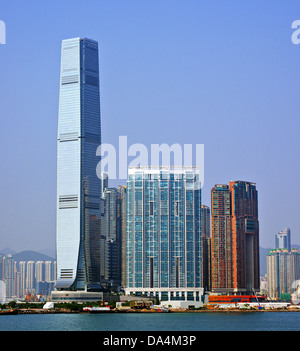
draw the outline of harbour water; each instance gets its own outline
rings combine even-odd
[[[300,331],[300,312],[252,312],[222,313],[148,313],[92,314],[38,314],[6,315],[0,316],[0,331]]]

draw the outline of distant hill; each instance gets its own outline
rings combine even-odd
[[[17,252],[13,250],[7,247],[8,248],[5,248],[1,250],[0,249],[0,254],[2,255],[6,255],[10,254],[13,255]]]
[[[49,256],[35,251],[27,250],[12,255],[15,261],[52,261],[56,260],[54,258]]]

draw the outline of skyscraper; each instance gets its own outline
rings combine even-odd
[[[109,284],[111,289],[117,290],[121,285],[121,253],[122,255],[121,246],[121,203],[120,194],[117,188],[106,188],[104,193],[105,209],[105,226],[104,234],[106,235],[107,245],[107,263]]]
[[[290,300],[290,295],[294,292],[293,287],[294,282],[300,279],[300,254],[297,249],[293,249],[289,251],[285,248],[283,249],[273,249],[267,254],[267,258],[268,296],[270,299],[281,300]]]
[[[201,207],[202,231],[202,236],[205,238],[210,238],[210,209],[209,207],[202,204]]]
[[[225,184],[218,184],[211,190],[211,234],[212,232],[211,241],[211,260],[212,290],[219,293],[226,292],[232,292],[233,288],[232,273],[233,264],[232,260],[233,256],[232,249],[231,219],[229,186]]]
[[[39,282],[41,282],[45,280],[45,262],[41,261],[37,261],[35,264],[35,275],[36,283]]]
[[[3,279],[5,284],[6,292],[6,297],[11,298],[14,294],[14,260],[12,256],[13,255],[8,254],[8,255],[4,257],[3,264]]]
[[[244,292],[248,292],[259,291],[260,287],[259,256],[259,233],[258,210],[258,202],[256,184],[251,182],[241,181],[231,181],[229,185],[231,204],[231,223],[233,250],[233,282],[235,291]]]
[[[29,292],[31,293],[35,291],[36,280],[35,277],[35,262],[33,261],[26,261],[26,287],[27,293]]]
[[[276,234],[275,239],[275,247],[278,248],[283,249],[287,249],[289,253],[290,251],[291,253],[291,237],[290,228],[284,228],[280,233]]]
[[[222,293],[253,293],[254,290],[259,291],[260,284],[259,265],[259,235],[258,206],[256,185],[254,183],[242,181],[233,181],[226,185],[216,185],[212,190],[212,237],[211,241],[212,251],[212,291]]]
[[[202,285],[201,205],[201,188],[196,169],[192,167],[170,167],[151,166],[143,167],[129,168],[127,187],[127,229],[126,284],[125,293],[146,293],[150,296],[155,296],[162,300],[197,300],[203,292]]]
[[[205,289],[206,290],[210,290],[211,288],[211,248],[210,225],[210,209],[209,207],[202,204],[201,207],[201,212],[202,234],[202,263],[203,281],[202,285]]]
[[[100,232],[101,210],[101,182],[96,173],[96,168],[99,161],[96,156],[96,151],[101,142],[99,80],[98,53],[98,44],[94,40],[78,38],[62,40],[61,55],[60,84],[58,126],[57,147],[57,221],[56,236],[57,258],[57,269],[56,290],[72,290],[97,291],[101,289],[100,278]]]
[[[121,283],[122,287],[126,287],[126,227],[127,219],[126,221],[127,215],[126,216],[127,208],[126,202],[127,196],[127,187],[125,186],[119,186],[118,190],[120,195],[120,199],[121,219],[121,245],[122,249],[121,262]]]
[[[26,261],[21,261],[19,262],[20,280],[20,291],[21,297],[24,297],[26,289]]]

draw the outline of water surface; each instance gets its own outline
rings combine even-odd
[[[0,331],[300,331],[300,312],[262,312],[246,313],[239,312],[237,313],[144,313],[100,314],[41,314],[7,315],[0,316]]]

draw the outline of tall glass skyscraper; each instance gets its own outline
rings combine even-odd
[[[291,235],[290,228],[284,228],[280,233],[276,234],[275,239],[275,244],[276,248],[284,249],[288,249],[288,252],[291,252]]]
[[[197,170],[193,167],[174,167],[151,166],[143,167],[129,168],[127,187],[127,244],[126,267],[126,294],[143,292],[157,297],[161,300],[189,299],[199,298],[199,293],[202,286],[201,204],[201,188]]]
[[[60,86],[59,103],[57,153],[57,226],[56,230],[57,264],[57,272],[56,289],[61,290],[73,290],[96,291],[100,289],[100,246],[101,194],[101,182],[96,173],[97,164],[100,160],[96,156],[96,150],[101,142],[99,80],[98,45],[94,40],[78,38],[62,40],[61,55]]]

